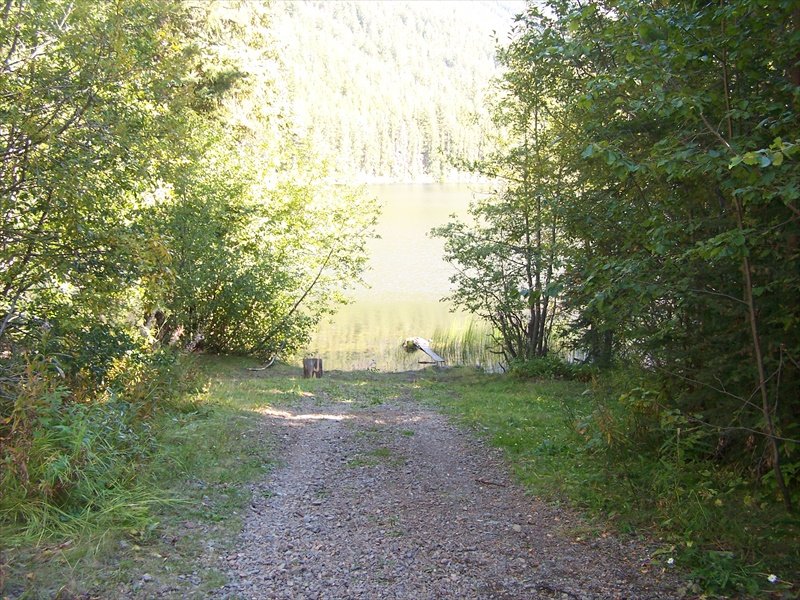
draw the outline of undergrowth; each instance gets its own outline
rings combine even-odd
[[[3,523],[0,529],[0,597],[48,598],[84,595],[88,597],[120,597],[134,592],[145,598],[155,596],[161,588],[184,590],[190,585],[193,594],[203,595],[225,583],[225,576],[217,570],[218,556],[231,551],[251,497],[249,483],[263,478],[275,463],[273,442],[265,432],[263,410],[270,407],[288,408],[316,398],[366,406],[377,405],[407,392],[405,379],[377,373],[343,373],[317,380],[303,380],[301,370],[277,363],[266,372],[254,373],[246,368],[258,366],[254,360],[233,357],[199,356],[194,363],[192,385],[184,385],[181,393],[161,398],[147,419],[147,428],[134,430],[140,442],[128,444],[139,453],[121,458],[118,473],[74,461],[71,468],[82,483],[73,489],[99,489],[99,474],[116,483],[106,497],[72,495],[70,513],[53,504],[20,503],[15,509],[21,518]],[[98,445],[105,434],[91,432],[98,418],[114,404],[76,409],[82,426],[70,425],[90,443]],[[76,433],[58,446],[63,455],[75,447]],[[80,461],[92,453],[77,452]],[[380,450],[373,458],[387,460]],[[54,402],[60,412],[64,405]]]
[[[182,391],[187,367],[179,363],[177,355],[164,351],[136,357],[129,353],[109,363],[103,374],[102,385],[85,386],[86,373],[64,371],[56,361],[54,354],[35,352],[4,363],[3,409],[0,424],[0,457],[3,467],[0,477],[0,526],[6,544],[12,545],[38,540],[78,535],[87,530],[103,531],[121,526],[132,526],[139,522],[159,498],[137,481],[137,469],[154,452],[153,415],[167,408]]]
[[[514,360],[509,366],[509,374],[513,377],[520,379],[552,380],[556,379],[573,380],[588,382],[596,375],[596,369],[589,365],[568,362],[552,353],[543,357],[538,357],[528,360]]]
[[[25,401],[26,413],[15,424],[16,445],[4,447],[5,464],[0,503],[0,597],[48,598],[92,591],[104,598],[116,595],[115,586],[128,586],[145,572],[160,573],[165,582],[197,571],[197,560],[208,537],[231,538],[238,526],[238,517],[250,494],[241,484],[263,475],[272,466],[271,445],[261,438],[258,414],[241,406],[240,398],[216,378],[206,359],[180,364],[165,364],[164,372],[149,372],[147,398],[158,399],[151,407],[111,396],[100,402],[73,402],[55,385],[48,391],[40,377]],[[200,590],[220,584],[220,575],[212,570],[200,574],[195,585]],[[184,530],[193,520],[199,525],[189,533]],[[169,392],[151,387],[169,385]]]
[[[521,482],[534,494],[552,501],[567,501],[621,532],[644,535],[659,544],[656,567],[680,569],[697,585],[697,592],[722,597],[794,597],[800,585],[800,520],[784,510],[774,487],[768,481],[755,483],[739,468],[707,458],[708,435],[677,411],[662,411],[645,390],[596,379],[592,382],[521,377],[491,376],[460,368],[435,376],[425,387],[426,396],[443,406],[506,452]],[[626,394],[618,393],[622,389],[634,390]]]

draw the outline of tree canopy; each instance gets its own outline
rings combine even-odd
[[[358,283],[376,213],[374,204],[357,191],[330,183],[322,161],[295,128],[285,90],[281,85],[267,28],[268,8],[264,3],[130,0],[99,4],[88,0],[9,0],[0,7],[0,296],[0,447],[4,495],[0,505],[2,518],[21,519],[26,500],[37,498],[82,510],[89,497],[80,491],[88,451],[59,436],[89,428],[109,457],[97,465],[128,464],[138,450],[126,432],[136,432],[163,400],[174,393],[176,351],[194,348],[268,356],[301,348],[317,320],[344,299],[343,290]],[[105,440],[97,423],[106,423],[121,446]]]
[[[653,377],[634,394],[660,415],[677,414],[689,426],[703,426],[709,454],[744,462],[755,477],[774,487],[789,508],[798,489],[800,338],[798,238],[800,231],[800,132],[797,125],[800,106],[800,17],[795,2],[735,0],[714,4],[691,2],[583,2],[563,0],[534,4],[518,19],[511,46],[499,56],[507,70],[501,81],[496,116],[508,129],[501,148],[503,189],[494,202],[477,207],[493,228],[474,230],[468,244],[461,229],[446,230],[452,259],[470,269],[470,278],[461,278],[457,300],[487,302],[488,292],[475,284],[475,276],[495,294],[529,288],[519,264],[510,280],[499,280],[501,248],[521,238],[503,223],[514,222],[524,234],[536,236],[538,221],[528,222],[528,204],[508,204],[507,197],[540,198],[552,213],[562,242],[554,246],[556,257],[534,253],[532,263],[538,270],[555,268],[553,291],[571,327],[573,339],[599,365],[628,362]],[[525,303],[517,298],[514,305],[491,314],[519,314]],[[520,120],[520,110],[535,110]]]

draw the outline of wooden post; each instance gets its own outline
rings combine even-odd
[[[323,366],[322,359],[318,358],[303,358],[303,374],[304,378],[321,378],[323,374]]]

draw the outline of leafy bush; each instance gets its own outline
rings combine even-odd
[[[602,477],[587,479],[579,494],[593,506],[616,507],[623,523],[633,527],[648,521],[658,528],[665,539],[674,542],[671,553],[680,563],[689,567],[692,579],[706,591],[717,593],[756,593],[763,578],[763,554],[771,555],[771,567],[791,573],[791,557],[780,560],[782,541],[797,534],[800,521],[776,509],[781,498],[776,486],[770,482],[771,469],[763,477],[754,479],[752,471],[729,438],[741,433],[707,425],[703,414],[675,407],[681,404],[655,376],[619,370],[594,378],[592,387],[584,396],[589,409],[573,425],[584,441],[584,448]],[[759,440],[749,442],[751,454],[759,454]]]
[[[147,493],[132,501],[137,469],[154,449],[150,418],[161,405],[183,391],[187,370],[172,351],[121,350],[133,343],[133,337],[110,333],[108,339],[123,339],[129,342],[119,347],[116,356],[104,356],[102,369],[94,371],[75,354],[69,361],[70,367],[66,369],[53,349],[72,345],[76,340],[42,338],[38,347],[1,361],[3,376],[0,409],[0,489],[0,524],[28,534],[42,535],[69,531],[88,520],[136,522],[147,516]],[[87,378],[92,384],[103,383],[98,388],[87,385]]]
[[[550,354],[543,357],[538,357],[527,360],[516,360],[511,362],[509,372],[512,376],[522,379],[558,379],[587,381],[591,380],[594,369],[587,365],[570,363],[559,357]]]

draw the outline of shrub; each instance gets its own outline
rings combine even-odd
[[[509,373],[516,378],[525,379],[558,379],[587,381],[591,380],[595,370],[589,365],[570,363],[557,356],[551,354],[543,357],[538,357],[527,360],[513,360],[509,367]]]
[[[35,535],[70,531],[76,523],[94,519],[133,521],[146,517],[148,502],[119,501],[136,487],[136,470],[154,449],[151,416],[164,404],[183,391],[187,370],[176,353],[164,349],[150,350],[129,335],[111,332],[106,339],[116,340],[110,345],[117,349],[116,355],[105,359],[97,369],[74,354],[68,362],[60,359],[58,349],[75,345],[76,339],[54,339],[45,334],[39,340],[38,345],[6,358],[0,364],[2,371],[0,414],[0,489],[0,524]],[[93,356],[90,348],[85,356]]]

